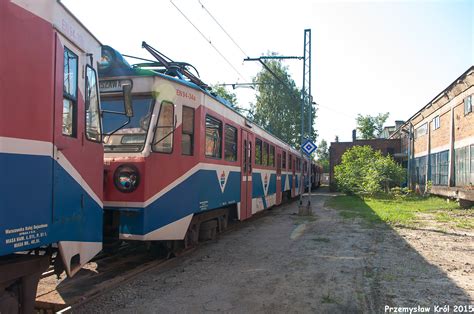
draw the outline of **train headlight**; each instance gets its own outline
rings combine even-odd
[[[134,191],[138,187],[140,180],[140,178],[138,170],[135,166],[131,165],[120,165],[116,170],[114,174],[114,183],[116,187],[120,192],[127,193]]]

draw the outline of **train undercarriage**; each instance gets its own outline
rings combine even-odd
[[[19,254],[11,254],[0,259],[0,313],[32,313],[34,309],[37,286],[42,273],[50,266],[50,254],[41,255]]]

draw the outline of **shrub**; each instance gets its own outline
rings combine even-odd
[[[343,153],[341,163],[335,167],[335,177],[338,188],[342,191],[351,194],[368,195],[372,195],[383,191],[388,193],[390,188],[395,186],[399,186],[405,175],[405,171],[400,165],[395,162],[391,156],[383,156],[379,151],[375,151],[369,146],[355,146]]]

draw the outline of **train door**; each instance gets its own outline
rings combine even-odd
[[[292,180],[291,193],[292,197],[295,197],[296,195],[296,178],[295,173],[296,163],[296,159],[293,155],[292,161],[291,159],[292,167],[292,174],[291,174],[293,179]]]
[[[56,53],[54,100],[55,105],[53,138],[54,142],[53,154],[54,158],[53,177],[53,228],[54,238],[58,241],[62,259],[68,275],[74,274],[84,264],[100,251],[102,247],[102,222],[103,150],[100,137],[101,133],[97,83],[97,78],[95,70],[87,64],[89,59],[81,50],[56,33]],[[88,93],[86,110],[86,88]]]
[[[242,129],[241,144],[241,150],[242,154],[241,165],[241,192],[240,215],[240,220],[244,220],[248,218],[252,215],[252,158],[253,138],[252,134]]]
[[[276,183],[276,203],[277,205],[281,203],[282,199],[282,195],[281,172],[281,165],[282,157],[281,152],[277,147],[277,160]]]

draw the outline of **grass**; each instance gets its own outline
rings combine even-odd
[[[474,230],[474,209],[450,209],[452,210],[439,211],[435,212],[435,220],[442,223],[449,223],[454,225],[455,227],[465,229],[470,229]]]
[[[340,215],[345,218],[360,218],[371,224],[375,224],[384,222],[388,224],[399,225],[412,225],[417,223],[418,214],[427,214],[435,220],[441,223],[448,223],[460,228],[470,229],[474,229],[474,210],[468,210],[460,209],[456,202],[447,202],[443,199],[438,197],[424,197],[412,196],[402,199],[396,199],[388,197],[367,198],[363,199],[356,196],[337,196],[328,200],[325,205],[340,211]]]
[[[329,293],[326,293],[328,294],[322,296],[321,303],[326,304],[338,303],[337,302],[337,300],[331,297]]]

